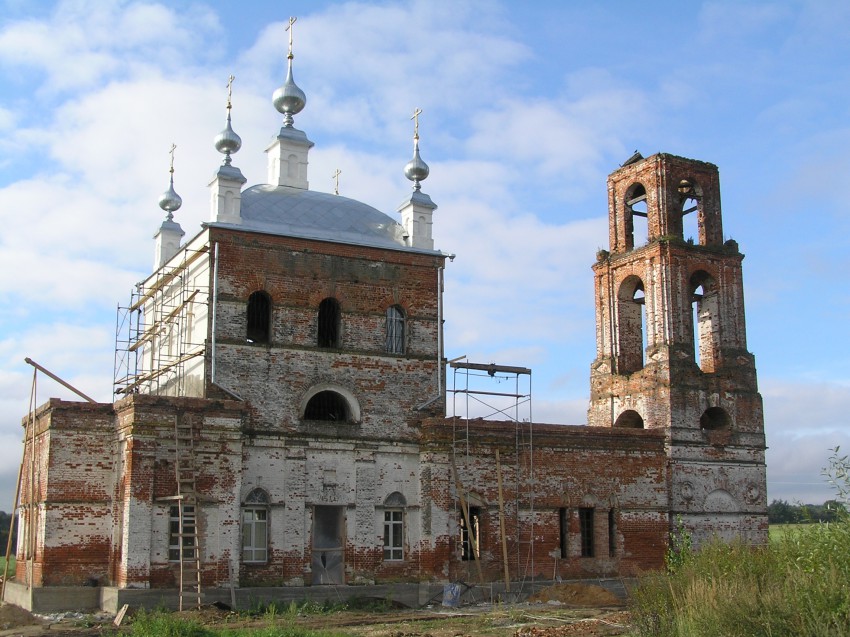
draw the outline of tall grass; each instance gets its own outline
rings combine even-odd
[[[765,547],[754,548],[741,543],[708,545],[695,552],[686,552],[673,561],[668,558],[669,572],[643,578],[633,596],[633,616],[639,635],[649,637],[786,637],[842,637],[850,635],[850,520],[845,513],[838,522],[804,525],[789,529]]]

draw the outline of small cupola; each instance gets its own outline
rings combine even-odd
[[[231,120],[232,98],[232,85],[235,77],[230,75],[227,87],[228,88],[226,126],[216,137],[214,143],[216,150],[226,156],[209,185],[211,192],[211,218],[213,222],[236,224],[241,223],[241,188],[247,182],[240,169],[232,165],[232,154],[237,152],[241,147],[242,141],[232,128]]]
[[[179,252],[181,239],[185,234],[180,225],[173,220],[173,215],[182,205],[182,199],[174,189],[174,153],[177,145],[172,144],[170,151],[171,158],[170,165],[170,181],[169,188],[160,196],[159,205],[167,214],[165,219],[154,237],[155,241],[154,271],[158,269]]]
[[[276,109],[284,115],[284,121],[279,133],[265,151],[268,156],[268,181],[269,185],[286,186],[303,189],[310,189],[307,175],[308,163],[308,153],[314,144],[309,140],[304,132],[293,127],[294,116],[302,111],[306,104],[306,95],[294,82],[292,69],[293,53],[293,28],[296,18],[290,17],[287,29],[289,33],[289,46],[286,82],[273,93],[273,103]]]
[[[433,212],[437,207],[428,195],[421,191],[421,182],[427,178],[430,172],[428,165],[421,159],[419,148],[418,117],[422,113],[421,109],[416,108],[412,117],[414,121],[414,147],[413,158],[405,165],[404,174],[413,184],[413,191],[409,198],[402,203],[397,210],[401,213],[406,245],[417,248],[433,249],[434,245],[432,233]]]

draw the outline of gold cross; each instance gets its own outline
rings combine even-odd
[[[235,80],[235,76],[231,74],[229,77],[227,85],[228,92],[227,107],[228,110],[231,109],[232,87],[233,81]]]
[[[174,169],[174,157],[175,151],[177,147],[173,142],[172,144],[169,153],[171,157],[170,162],[170,173],[172,173],[173,175]]]
[[[289,33],[289,46],[288,59],[293,57],[292,51],[293,45],[293,24],[297,21],[297,17],[290,17],[288,25],[286,29]]]
[[[334,178],[335,182],[335,195],[339,195],[339,175],[341,174],[341,170],[337,168],[332,176]]]
[[[419,138],[418,133],[418,116],[422,113],[422,109],[416,108],[415,107],[413,116],[409,119],[413,119],[415,124],[414,138],[417,139]]]

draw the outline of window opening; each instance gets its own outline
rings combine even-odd
[[[169,544],[168,557],[169,561],[180,562],[180,549],[181,545],[180,536],[180,513],[178,505],[171,505],[169,511]],[[183,554],[184,559],[194,559],[194,545],[192,536],[185,536],[182,538]],[[193,505],[184,505],[184,511],[187,517],[193,517],[195,509]],[[184,531],[192,532],[194,530],[189,526],[184,523]]]
[[[619,344],[618,361],[618,374],[630,374],[643,368],[647,336],[644,288],[641,280],[634,276],[629,276],[622,282],[618,295],[618,340]]]
[[[701,244],[699,229],[699,201],[693,183],[687,179],[682,179],[679,184],[678,191],[682,199],[681,219],[682,231],[682,237],[688,244]]]
[[[713,280],[709,274],[703,271],[698,271],[692,275],[690,282],[692,293],[692,311],[694,354],[694,360],[703,372],[710,373],[715,372],[718,364],[718,350],[720,323],[719,318],[718,295]]]
[[[693,336],[694,342],[694,352],[696,365],[702,368],[701,361],[701,354],[702,344],[700,334],[700,306],[704,296],[704,289],[701,284],[697,286],[692,295],[692,317],[694,332]]]
[[[266,562],[268,557],[268,510],[269,500],[266,492],[261,489],[254,489],[247,495],[242,512],[242,562]]]
[[[640,247],[648,243],[648,220],[647,193],[643,184],[634,184],[627,193],[626,204],[627,211],[626,218],[626,246],[628,250],[636,247]]]
[[[339,348],[340,319],[340,309],[338,301],[333,298],[326,298],[319,304],[318,321],[318,346],[326,348]]]
[[[617,551],[616,532],[617,531],[616,524],[616,514],[613,509],[608,511],[608,544],[609,556],[614,557]]]
[[[335,421],[346,422],[349,420],[349,414],[348,403],[342,395],[332,391],[326,390],[317,393],[310,399],[306,407],[304,415],[305,420]]]
[[[468,512],[470,528],[467,528],[466,522],[461,511],[459,523],[460,521],[461,559],[464,561],[471,561],[480,559],[480,529],[481,511],[480,507],[469,506]],[[472,543],[470,540],[470,530],[472,535]],[[475,546],[472,546],[473,542]]]
[[[405,320],[403,311],[399,306],[395,305],[388,308],[386,312],[386,352],[394,354],[403,354],[405,349]]]
[[[568,531],[569,525],[568,512],[567,508],[561,507],[558,512],[559,520],[559,542],[560,556],[563,560],[568,557]]]
[[[399,561],[404,559],[403,552],[403,511],[400,509],[392,509],[384,511],[384,538],[383,559],[386,561]]]
[[[644,422],[640,414],[634,410],[626,410],[619,415],[614,424],[614,428],[644,428]]]
[[[269,295],[261,291],[253,292],[249,297],[247,307],[247,331],[246,340],[250,343],[268,343],[270,339],[270,325],[271,303]]]
[[[580,508],[579,512],[581,551],[581,557],[594,557],[594,508]]]
[[[700,419],[700,427],[704,430],[726,430],[730,428],[731,424],[731,419],[725,410],[719,407],[709,407],[702,415]]]

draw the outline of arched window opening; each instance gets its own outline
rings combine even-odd
[[[329,297],[323,300],[319,305],[318,318],[318,346],[325,348],[338,348],[340,344],[340,307],[337,300]]]
[[[625,219],[626,223],[626,249],[631,249],[645,245],[648,241],[648,220],[647,193],[645,188],[642,184],[638,183],[631,186],[626,193]]]
[[[262,291],[256,291],[249,296],[247,307],[247,327],[246,340],[250,343],[268,343],[270,339],[271,305],[271,300],[268,294]]]
[[[634,410],[627,410],[619,415],[614,424],[614,428],[633,428],[640,429],[644,428],[644,421],[638,412]]]
[[[703,372],[710,373],[715,372],[719,364],[719,343],[720,335],[719,302],[718,293],[713,279],[706,271],[698,271],[692,275],[690,281],[692,312],[694,351],[694,360]]]
[[[405,319],[403,311],[399,306],[395,305],[388,308],[386,312],[386,352],[394,354],[403,354],[405,350]]]
[[[678,191],[682,199],[681,216],[682,237],[688,244],[703,244],[699,230],[699,219],[700,211],[699,196],[693,182],[687,179],[682,179],[679,184]]]
[[[242,511],[242,562],[266,562],[268,558],[268,520],[269,496],[262,488],[255,488],[246,496]]]
[[[383,560],[388,561],[404,561],[404,509],[406,505],[406,500],[402,494],[397,491],[388,496],[384,502],[384,525],[383,548]]]
[[[630,374],[643,368],[645,347],[646,329],[645,300],[643,283],[637,276],[630,276],[625,279],[621,285],[618,293],[617,314],[618,344],[617,371],[621,374]]]
[[[731,420],[727,412],[723,409],[719,407],[709,407],[702,415],[700,419],[700,428],[707,431],[724,430],[728,430],[731,426]]]
[[[344,397],[338,393],[328,390],[319,392],[312,397],[307,404],[304,415],[304,420],[334,421],[347,422],[350,420],[350,412],[348,404]]]

